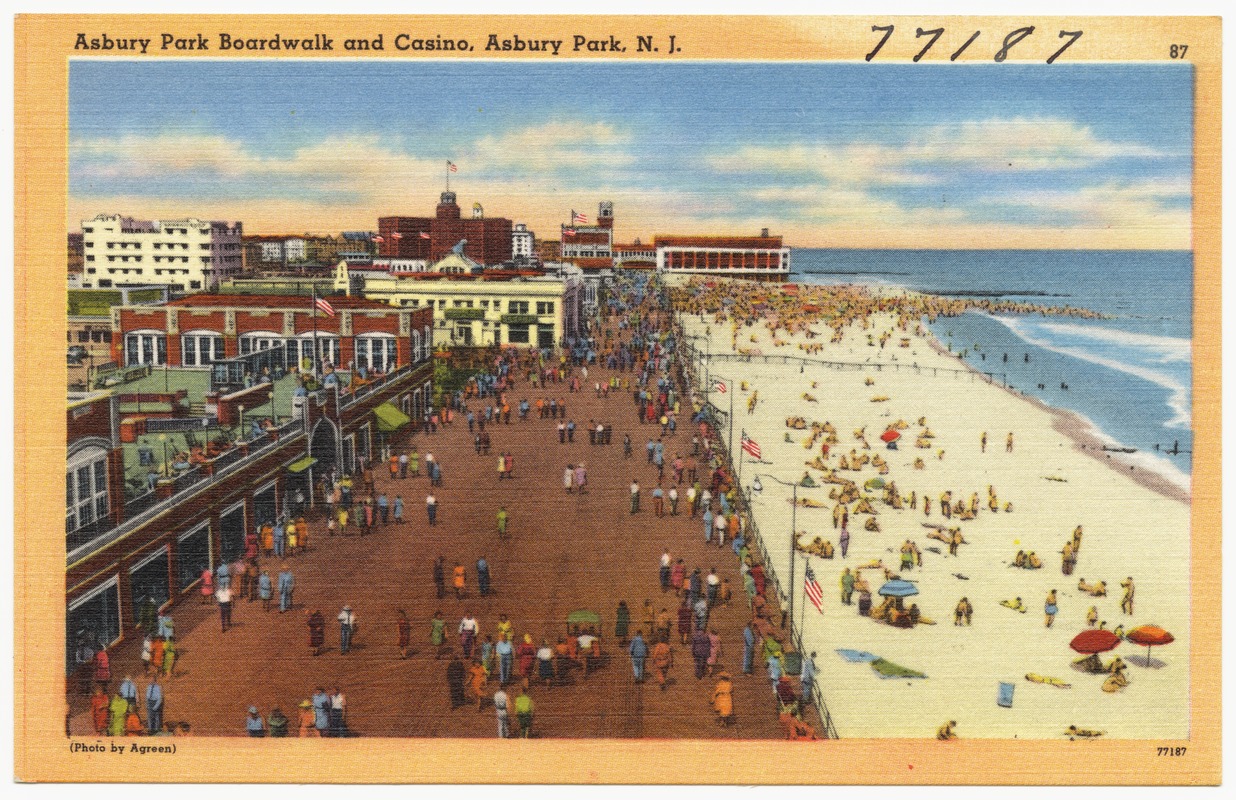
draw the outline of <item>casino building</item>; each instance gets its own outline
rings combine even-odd
[[[496,266],[512,259],[513,224],[509,218],[485,218],[481,203],[473,203],[471,218],[463,219],[453,191],[442,192],[434,217],[382,217],[378,219],[379,235],[378,253],[380,257],[421,261],[431,263],[441,260],[461,241],[465,241],[462,254],[484,266]]]
[[[742,237],[732,236],[698,236],[658,235],[654,240],[657,270],[670,274],[695,274],[774,281],[785,281],[790,273],[790,248],[783,246],[782,236],[770,236],[766,227],[759,236]]]

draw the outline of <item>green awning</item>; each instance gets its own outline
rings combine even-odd
[[[391,433],[399,430],[411,422],[410,418],[390,402],[385,402],[375,408],[374,412],[378,419],[378,431],[385,433]]]
[[[311,457],[304,457],[294,462],[287,467],[289,473],[298,474],[304,471],[318,463],[318,459]]]

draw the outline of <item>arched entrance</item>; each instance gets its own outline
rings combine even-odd
[[[319,420],[313,430],[310,442],[310,456],[318,461],[313,467],[315,474],[320,475],[327,474],[336,466],[338,445],[336,431],[334,425],[327,420]]]

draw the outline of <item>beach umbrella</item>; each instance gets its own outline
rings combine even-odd
[[[879,477],[874,477],[867,481],[864,485],[865,488],[870,490],[883,488],[885,485],[885,481]]]
[[[884,583],[878,591],[878,595],[902,598],[916,595],[919,593],[917,588],[914,584],[904,580],[898,579],[894,579]]]
[[[892,428],[888,428],[879,438],[886,443],[890,443],[900,438],[901,434],[896,430]]]
[[[1175,640],[1173,635],[1160,627],[1153,625],[1143,625],[1129,631],[1125,638],[1130,641],[1147,646],[1147,666],[1150,661],[1150,651],[1152,646],[1169,644]]]
[[[1078,634],[1070,643],[1070,647],[1077,652],[1090,657],[1082,661],[1083,664],[1092,664],[1091,671],[1100,671],[1100,663],[1097,654],[1113,650],[1122,640],[1111,631],[1104,629],[1090,629]]]
[[[1077,652],[1086,655],[1091,655],[1112,650],[1120,643],[1121,639],[1111,631],[1104,629],[1091,629],[1079,633],[1070,643],[1070,647]]]

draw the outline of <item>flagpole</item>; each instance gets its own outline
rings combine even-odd
[[[732,458],[733,449],[734,407],[733,403],[735,386],[734,381],[729,380],[730,388],[729,394],[730,398],[729,425],[729,450]]]
[[[737,483],[741,492],[741,480],[742,466],[745,453],[745,449],[740,442],[740,447],[737,477]],[[744,429],[743,437],[745,438],[745,431]]]
[[[317,307],[316,300],[316,284],[311,284],[311,290],[312,294],[311,303],[311,315],[313,330],[311,365],[311,370],[316,382],[318,375],[317,363],[318,347],[318,342],[316,320],[316,311]]]

